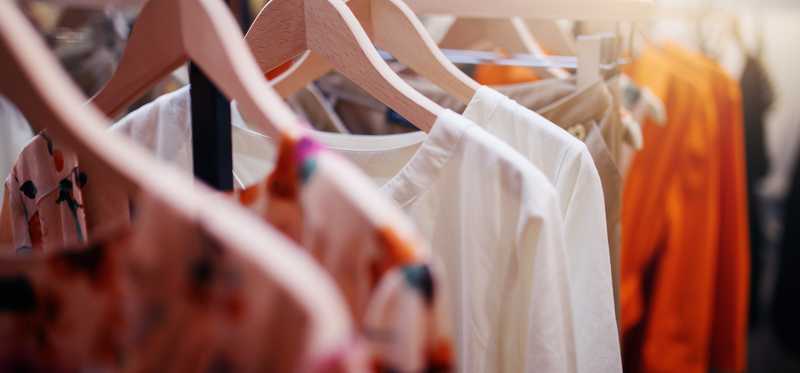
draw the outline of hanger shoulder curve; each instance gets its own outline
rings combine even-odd
[[[512,53],[526,53],[530,52],[522,41],[522,38],[516,33],[509,19],[456,18],[450,26],[439,43],[439,47],[450,49],[473,49],[482,50],[492,48],[502,48],[505,52]]]
[[[267,72],[301,54],[307,50],[305,34],[305,17],[304,8],[291,0],[270,0],[256,16],[245,35],[245,39],[257,62],[262,72]]]
[[[454,49],[495,49],[499,48],[506,53],[517,54],[515,53],[529,54],[539,57],[546,57],[544,51],[533,36],[526,23],[518,17],[513,17],[506,19],[480,18],[457,18],[446,33],[440,44],[443,48]],[[531,67],[537,74],[549,78],[565,78],[569,75],[564,70],[554,67]]]
[[[568,56],[575,55],[575,45],[573,37],[564,32],[555,20],[541,20],[523,19],[523,21],[532,35],[544,50],[555,55]]]
[[[131,33],[118,65],[110,80],[90,99],[91,103],[110,118],[119,114],[161,78],[177,68],[186,61],[185,51],[180,34],[179,24],[180,10],[178,1],[150,1],[145,4]],[[175,22],[163,22],[164,19],[173,19]]]
[[[191,58],[228,97],[239,101],[242,111],[261,130],[274,136],[279,134],[297,134],[296,119],[290,110],[269,86],[242,38],[239,28],[226,6],[219,0],[150,0],[145,5],[135,25],[119,66],[108,83],[91,101],[109,116],[121,111],[164,76]],[[174,22],[164,22],[165,18]]]
[[[332,65],[322,56],[312,51],[307,51],[305,55],[298,59],[288,70],[277,77],[272,81],[273,87],[281,97],[287,98],[292,95],[300,91],[310,83],[334,69]]]
[[[267,9],[274,5],[280,9],[292,6],[304,9],[303,23],[293,23],[294,30],[282,30],[282,34],[294,38],[304,38],[306,42],[293,41],[289,44],[301,49],[304,44],[306,49],[318,54],[339,72],[379,100],[396,111],[422,130],[427,132],[431,129],[442,108],[407,84],[384,62],[356,18],[344,2],[337,0],[273,0],[260,12],[253,25],[263,32],[271,28],[261,28],[261,24],[273,23],[272,18],[286,14],[282,11]],[[272,55],[263,44],[261,49],[264,53],[256,55],[263,70],[267,71],[285,62],[284,57],[298,55],[306,50],[300,49],[291,51],[281,50],[275,53],[281,56]],[[252,30],[245,36],[252,49],[257,49],[253,44],[259,41],[266,42],[267,37]]]
[[[471,100],[480,85],[460,70],[448,60],[430,37],[422,24],[404,3],[398,0],[350,0],[347,4],[375,44],[388,51],[398,60],[422,76],[427,78],[447,92],[455,96],[466,104]],[[307,59],[299,61],[294,65],[300,65],[283,74],[275,83],[276,89],[285,97],[295,92],[332,69],[322,58],[314,58],[314,52]]]
[[[237,100],[242,113],[260,129],[276,137],[280,133],[284,135],[298,136],[298,121],[291,111],[270,86],[265,76],[261,72],[241,33],[235,20],[225,4],[218,0],[182,0],[184,8],[182,23],[184,38],[188,56],[203,70],[209,78],[228,98]]]
[[[388,105],[422,130],[429,133],[442,108],[407,84],[382,59],[355,17],[349,10],[344,2],[337,0],[306,0],[306,23],[309,49],[317,51],[326,58],[340,72],[379,100]],[[314,14],[313,18],[308,16]]]
[[[371,11],[371,21],[375,40],[378,45],[389,51],[402,63],[410,67],[419,74],[429,79],[434,83],[466,104],[471,100],[475,93],[481,87],[478,83],[464,73],[448,60],[429,35],[420,21],[408,7],[401,0],[355,0],[359,1],[370,1],[372,6]]]

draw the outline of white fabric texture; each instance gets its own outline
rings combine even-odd
[[[175,91],[165,94],[125,116],[113,125],[110,130],[125,135],[151,151],[159,159],[177,165],[181,169],[192,173],[191,112],[189,86],[185,86]]]
[[[191,140],[191,99],[188,85],[173,92],[165,94],[122,118],[112,126],[111,130],[127,136],[151,151],[159,159],[167,162],[188,173],[193,173],[193,152]],[[235,127],[232,134],[233,140],[234,161],[236,165],[235,182],[240,188],[255,183],[267,175],[272,168],[272,163],[278,150],[271,144],[264,146],[263,142],[247,141],[253,136]],[[239,123],[243,120],[233,105],[231,116],[234,123]]]
[[[18,110],[15,105],[2,96],[0,96],[0,175],[0,179],[4,179],[8,175],[20,152],[28,143],[32,139],[33,135],[32,131],[23,115]],[[2,206],[2,200],[4,195],[4,184],[0,182],[0,206]]]
[[[479,89],[466,108],[463,115],[511,146],[542,172],[555,187],[559,197],[564,223],[571,288],[575,337],[579,372],[621,372],[622,368],[614,301],[603,191],[600,177],[588,150],[583,143],[555,124],[493,89],[484,86]]]
[[[358,166],[406,211],[429,241],[438,260],[445,265],[448,297],[453,305],[458,370],[468,372],[576,372],[576,362],[571,300],[563,222],[556,191],[544,175],[515,151],[462,116],[446,110],[438,119],[430,134],[418,133],[378,136],[314,133],[317,139]],[[191,173],[189,90],[184,88],[144,106],[115,125],[113,129],[131,134],[137,141]],[[237,111],[233,110],[234,171],[236,178],[246,186],[269,173],[276,149],[270,138],[248,131]],[[166,139],[158,138],[169,132],[184,134]]]
[[[565,246],[557,198],[553,188],[543,175],[509,147],[457,114],[446,111],[435,124],[430,134],[417,133],[381,136],[359,136],[320,133],[317,138],[366,172],[406,211],[429,240],[434,251],[447,270],[449,297],[455,306],[456,333],[459,367],[468,372],[575,372],[574,349]]]

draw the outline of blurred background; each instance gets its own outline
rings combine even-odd
[[[560,22],[559,26],[568,33],[581,33],[594,28],[618,30],[629,59],[635,60],[646,41],[670,41],[719,63],[741,86],[747,164],[750,237],[750,283],[747,367],[749,372],[800,372],[800,301],[794,299],[800,294],[800,167],[798,160],[800,137],[800,0],[720,0],[714,1],[660,0],[652,17],[632,24],[577,24],[573,22]],[[98,7],[99,1],[45,1],[23,0],[18,2],[38,28],[62,63],[87,96],[94,94],[111,75],[122,52],[131,26],[135,20],[140,1],[109,1]],[[0,174],[5,175],[30,131],[22,127],[0,140]],[[181,69],[160,84],[129,110],[134,109],[160,95],[189,83],[187,73]],[[233,7],[243,17],[253,17],[265,2],[259,0],[235,0]],[[441,18],[425,20],[433,37],[441,37],[453,20]],[[14,114],[0,107],[0,117]],[[474,67],[465,66],[466,70],[473,72]]]

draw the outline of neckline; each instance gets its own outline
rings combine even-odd
[[[381,135],[364,135],[342,134],[311,130],[311,137],[335,153],[388,152],[418,145],[417,150],[394,175],[377,188],[392,199],[402,208],[412,203],[434,183],[449,160],[462,141],[463,136],[474,123],[448,109],[442,111],[428,134],[420,131],[401,134]],[[234,102],[232,120],[234,130],[239,131],[247,137],[257,138],[276,146],[274,138],[249,129]]]

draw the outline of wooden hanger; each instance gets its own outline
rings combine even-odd
[[[107,115],[113,116],[123,110],[164,76],[191,59],[228,98],[236,100],[244,115],[251,120],[257,129],[273,136],[299,136],[301,129],[294,115],[269,85],[243,40],[240,29],[226,5],[219,0],[149,0],[140,12],[117,69],[108,83],[90,101]]]
[[[143,150],[130,144],[119,136],[107,130],[106,120],[96,108],[85,103],[78,89],[73,85],[30,25],[11,2],[0,2],[0,72],[4,76],[0,81],[0,93],[13,101],[36,131],[47,129],[48,135],[77,153],[83,163],[97,164],[103,173],[109,173],[122,187],[128,195],[136,195],[140,189],[157,190],[165,188],[192,188],[192,184],[170,177],[169,182],[157,183],[172,172],[156,162]],[[173,195],[182,195],[187,192],[175,189]],[[151,184],[159,184],[159,188],[150,188]],[[158,175],[157,180],[153,180],[153,175]],[[162,38],[170,38],[166,33]],[[265,84],[268,92],[270,87]]]
[[[576,46],[578,58],[578,67],[576,75],[577,90],[583,90],[600,81],[606,80],[601,67],[611,60],[616,60],[616,45],[617,39],[614,33],[598,33],[590,35],[582,35],[577,38]],[[639,151],[643,146],[643,135],[640,123],[626,109],[622,109],[620,115],[620,122],[625,132],[624,140]],[[610,85],[609,88],[613,90],[620,90],[622,82],[625,78],[621,78],[617,85]],[[622,93],[618,91],[616,96],[621,97]]]
[[[79,90],[69,80],[36,32],[12,2],[2,1],[0,5],[0,81],[0,93],[13,102],[36,132],[47,129],[49,136],[68,147],[79,155],[97,161],[104,171],[120,182],[120,186],[133,196],[145,183],[139,175],[146,175],[149,170],[145,170],[141,163],[130,162],[129,159],[137,159],[144,153],[124,144],[120,144],[118,136],[109,136],[103,117],[97,110],[84,104]]]
[[[250,214],[242,211],[222,196],[211,191],[170,167],[159,163],[143,149],[107,130],[106,118],[95,108],[86,104],[83,96],[67,75],[22,13],[9,1],[0,1],[0,92],[16,105],[33,127],[39,130],[46,129],[49,136],[77,154],[80,159],[82,170],[89,159],[103,168],[90,176],[88,187],[93,183],[92,175],[113,176],[118,179],[114,187],[126,188],[129,196],[144,194],[155,197],[159,202],[168,204],[178,215],[197,221],[216,234],[222,234],[234,250],[250,261],[308,308],[320,311],[310,323],[337,331],[350,328],[343,305],[334,294],[336,290],[319,269],[302,255],[297,255],[300,251],[280,234]],[[326,346],[318,342],[314,347],[322,351]],[[325,323],[328,319],[342,324]]]
[[[408,7],[400,0],[350,0],[347,4],[375,45],[391,53],[399,61],[466,104],[471,100],[480,85],[460,70],[445,57],[425,30],[424,26]],[[311,52],[272,83],[281,96],[287,97],[331,70],[330,66],[322,58],[314,57],[317,53]]]
[[[331,67],[358,85],[377,99],[393,109],[423,131],[429,132],[437,118],[442,108],[404,82],[382,59],[356,17],[342,0],[271,0],[259,14],[245,37],[263,71],[269,71],[308,50],[318,55],[311,65],[319,67],[322,72],[330,69],[319,61],[327,62]]]
[[[475,49],[484,50],[499,49],[506,53],[513,54],[528,54],[538,57],[546,57],[545,52],[534,37],[525,22],[518,16],[505,19],[470,18],[457,18],[447,31],[439,44],[442,48],[463,49]],[[565,70],[553,67],[535,67],[535,72],[545,77],[565,78],[570,76]]]
[[[525,31],[516,29],[509,19],[458,18],[457,17],[449,27],[439,42],[440,47],[449,49],[482,50],[500,49],[508,53],[531,53],[532,47],[525,43],[526,37],[520,34]]]
[[[532,35],[543,49],[549,53],[555,55],[568,56],[575,55],[575,43],[574,38],[571,33],[567,32],[560,27],[556,20],[540,19],[523,19],[523,21]]]
[[[577,38],[576,49],[578,66],[576,74],[577,84],[578,89],[581,90],[599,81],[603,80],[601,69],[603,53],[603,45],[606,35],[582,35]]]
[[[559,31],[558,26],[552,21],[559,19],[582,20],[608,20],[612,21],[649,19],[655,10],[652,0],[565,0],[561,1],[539,0],[498,0],[494,1],[472,0],[405,0],[410,8],[418,14],[431,15],[451,15],[457,17],[453,32],[449,32],[441,44],[445,48],[453,48],[451,41],[461,38],[460,43],[464,43],[464,38],[474,40],[485,39],[497,46],[506,47],[510,53],[527,53],[542,56],[544,51],[539,44],[546,41],[548,52],[570,55],[571,45]],[[537,72],[553,77],[566,77],[564,70],[554,69],[537,69]],[[549,21],[542,27],[533,27],[532,19]],[[540,36],[543,40],[535,39]],[[465,48],[461,46],[454,48]]]

